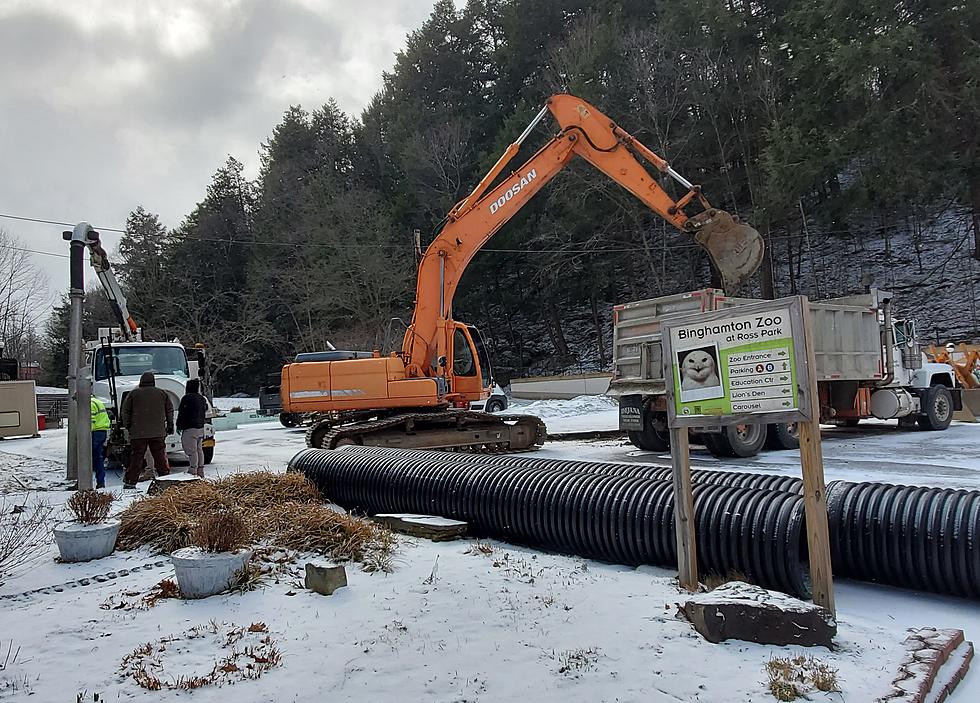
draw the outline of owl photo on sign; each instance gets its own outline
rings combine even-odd
[[[675,352],[676,358],[680,400],[685,403],[697,400],[704,400],[723,397],[725,393],[721,379],[722,372],[719,363],[719,354],[716,342],[693,348],[682,349]]]
[[[720,381],[717,371],[715,360],[705,349],[696,349],[690,351],[685,355],[681,365],[681,375],[682,379],[681,386],[682,390],[691,390],[720,386]]]

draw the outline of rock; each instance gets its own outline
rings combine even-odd
[[[729,582],[708,593],[696,595],[679,607],[679,611],[706,640],[716,643],[732,639],[775,645],[824,646],[830,648],[837,629],[836,621],[830,611],[817,605],[741,582]]]
[[[149,495],[157,495],[172,487],[180,487],[201,481],[201,478],[183,472],[157,477],[151,481],[147,491]]]
[[[468,529],[468,523],[438,516],[407,514],[380,514],[372,517],[371,519],[397,532],[436,541],[447,541],[464,537]]]
[[[323,595],[330,595],[339,588],[348,586],[345,568],[341,565],[333,566],[322,566],[307,562],[306,566],[305,587]]]

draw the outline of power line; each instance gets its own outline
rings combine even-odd
[[[242,241],[227,239],[203,237],[192,237],[193,241],[212,243],[235,244],[254,246],[274,246],[298,249],[311,248],[333,250],[376,250],[380,249],[409,250],[413,248],[413,244],[347,244],[308,242],[284,242],[267,239]],[[482,247],[477,253],[520,254],[539,254],[543,255],[558,254],[615,254],[645,252],[656,252],[661,247],[653,246],[576,248],[530,249]],[[37,223],[73,227],[72,223],[32,217],[0,213],[0,218],[4,218]],[[801,239],[801,234],[787,233],[780,235],[771,235],[767,238],[769,242],[776,242]],[[695,243],[675,243],[668,244],[669,249],[694,249],[702,247]],[[839,230],[820,230],[821,235],[852,234],[853,230],[841,229]],[[305,229],[290,231],[291,235],[310,234],[319,229],[320,225]],[[64,258],[70,258],[66,255],[26,249],[17,249],[27,252]],[[97,231],[105,231],[126,234],[126,229],[92,226]],[[861,228],[865,231],[879,231],[894,227],[894,224]]]
[[[70,258],[70,256],[66,254],[61,254],[50,252],[36,250],[18,247],[10,246],[5,247],[11,250],[43,255],[61,258]]]
[[[31,217],[0,213],[0,217],[4,218],[37,223],[73,227],[78,223],[70,223]],[[93,226],[93,229],[97,230],[109,231],[121,233],[125,233],[124,229],[111,228],[107,227],[97,227]]]

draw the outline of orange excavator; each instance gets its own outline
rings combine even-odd
[[[764,245],[758,232],[723,210],[712,207],[698,187],[685,179],[666,162],[586,101],[563,93],[552,97],[468,196],[453,207],[438,234],[425,251],[419,267],[414,313],[399,353],[329,351],[303,355],[283,367],[280,391],[284,413],[317,414],[307,433],[308,446],[332,448],[346,444],[479,451],[522,451],[542,446],[546,436],[544,424],[536,417],[471,411],[468,404],[488,397],[493,377],[485,345],[476,327],[452,319],[453,296],[468,264],[486,242],[577,155],[613,179],[677,229],[689,233],[705,249],[730,293],[760,266]],[[560,125],[560,131],[521,167],[494,185],[536,125],[550,112]],[[678,182],[687,192],[679,200],[672,200],[640,159]],[[689,217],[684,210],[696,202],[701,211]]]

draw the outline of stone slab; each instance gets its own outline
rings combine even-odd
[[[154,478],[151,482],[146,493],[150,495],[157,495],[172,487],[181,487],[202,481],[204,479],[185,473],[176,473]]]
[[[695,595],[679,606],[679,611],[706,640],[715,643],[735,639],[763,644],[831,647],[838,626],[831,612],[814,604],[741,582],[729,582],[705,594]]]
[[[439,516],[408,514],[377,514],[370,519],[396,532],[427,539],[434,541],[445,541],[462,538],[466,535],[468,528],[468,523]]]

